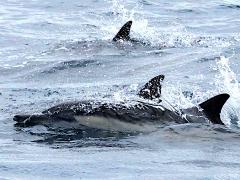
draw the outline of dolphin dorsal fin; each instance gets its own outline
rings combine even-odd
[[[161,83],[164,79],[164,75],[159,75],[153,78],[148,82],[144,85],[144,87],[140,90],[141,91],[137,94],[141,97],[145,99],[147,99],[152,100],[160,97],[161,95]]]
[[[130,31],[132,23],[132,21],[129,21],[127,22],[123,25],[119,31],[113,39],[113,41],[124,40],[129,40],[130,38]]]
[[[226,94],[220,94],[211,98],[204,102],[198,105],[204,110],[204,111],[209,119],[213,124],[220,124],[224,125],[220,118],[220,114],[223,106],[230,96],[231,95],[224,93]]]

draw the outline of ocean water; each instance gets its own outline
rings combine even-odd
[[[240,179],[240,89],[239,85],[240,73],[240,19],[240,2],[235,0],[211,0],[207,1],[177,0],[170,1],[164,0],[125,0],[101,1],[97,0],[83,1],[52,0],[47,1],[33,0],[1,0],[0,7],[0,140],[0,179]],[[117,133],[110,136],[98,137],[86,137],[75,132],[54,132],[42,126],[21,129],[14,126],[13,115],[21,113],[31,114],[37,113],[61,102],[77,100],[98,100],[110,102],[118,102],[134,100],[140,87],[150,79],[158,74],[164,74],[165,78],[162,91],[165,105],[175,109],[192,107],[209,98],[220,93],[229,93],[231,97],[222,110],[221,117],[226,126],[217,126],[206,124],[187,124],[164,127],[153,133],[123,136]],[[134,44],[127,42],[118,44],[110,42],[121,26],[128,20],[133,20],[131,36],[147,45]]]

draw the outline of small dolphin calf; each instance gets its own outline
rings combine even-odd
[[[211,123],[224,125],[220,118],[220,113],[223,106],[229,97],[229,94],[220,94],[200,104],[199,107],[195,107],[178,111],[172,111],[159,104],[155,104],[147,103],[151,100],[160,98],[161,94],[161,83],[164,78],[163,74],[155,77],[145,84],[138,94],[141,97],[149,100],[148,102],[142,101],[130,106],[124,103],[114,104],[110,104],[98,102],[84,101],[63,103],[55,106],[42,112],[41,114],[35,115],[18,115],[14,116],[14,121],[17,121],[16,125],[23,127],[28,127],[36,125],[43,125],[47,127],[58,128],[70,128],[82,130],[93,129],[122,132],[151,132],[156,130],[160,126],[167,125],[172,123],[176,124],[189,123]]]

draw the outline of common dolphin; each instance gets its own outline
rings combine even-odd
[[[151,132],[162,126],[174,123],[174,124],[191,123],[208,123],[225,125],[220,118],[221,109],[230,96],[227,94],[220,94],[200,104],[196,107],[179,110],[181,111],[170,110],[160,104],[149,103],[154,99],[159,99],[161,96],[161,82],[164,78],[163,74],[153,78],[147,83],[143,87],[138,94],[142,98],[149,100],[147,101],[138,101],[131,105],[126,103],[112,104],[88,101],[70,102],[65,103],[54,106],[44,111],[40,114],[35,115],[17,115],[13,118],[17,126],[26,127],[30,127],[36,125],[43,125],[47,127],[86,130],[87,129],[96,129],[120,132]]]
[[[129,21],[125,23],[118,32],[112,40],[115,41],[123,40],[124,41],[129,41],[130,39],[130,32],[132,24],[132,21]]]
[[[135,44],[143,46],[151,45],[149,43],[145,42],[142,41],[134,38],[131,38],[130,35],[132,24],[133,23],[130,19],[130,21],[128,21],[122,26],[118,32],[114,37],[112,40],[114,42],[118,42],[127,41],[132,43]]]

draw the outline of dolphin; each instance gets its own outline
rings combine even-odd
[[[153,78],[142,87],[138,94],[143,100],[134,102],[132,105],[127,103],[121,103],[115,104],[90,101],[67,102],[52,107],[39,114],[27,115],[15,115],[13,119],[16,123],[15,126],[26,127],[31,127],[37,125],[42,125],[51,128],[76,129],[82,131],[89,129],[94,129],[112,132],[125,132],[129,133],[148,132],[152,132],[156,130],[160,127],[173,124],[194,123],[207,123],[224,125],[220,118],[221,109],[230,96],[227,94],[220,94],[213,97],[204,102],[199,104],[199,106],[186,109],[181,109],[180,111],[167,109],[160,103],[152,103],[152,100],[161,99],[161,83],[164,79],[164,75],[160,75]]]
[[[118,32],[112,40],[116,42],[117,41],[121,40],[126,41],[130,41],[130,32],[132,24],[132,21],[129,21],[125,23]]]
[[[147,46],[151,45],[147,42],[144,42],[140,40],[133,38],[130,37],[130,33],[133,21],[132,23],[131,19],[130,21],[128,21],[122,26],[118,32],[114,37],[112,40],[114,42],[129,42],[136,45]]]

